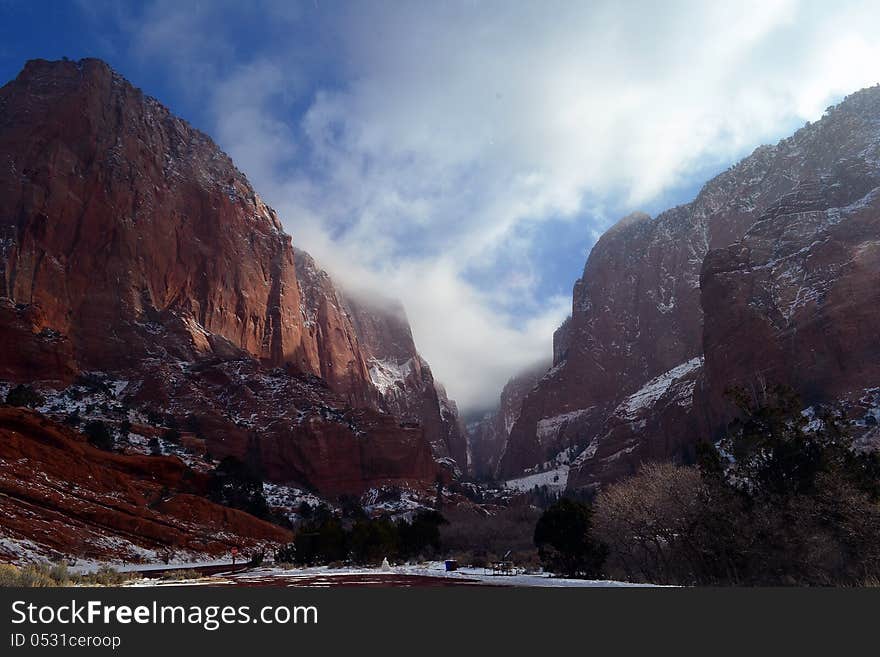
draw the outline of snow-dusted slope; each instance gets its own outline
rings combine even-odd
[[[765,307],[773,326],[789,324],[798,313],[811,312],[828,297],[836,274],[859,267],[873,272],[875,232],[871,233],[867,216],[877,207],[873,196],[880,152],[880,86],[855,93],[816,122],[774,145],[760,147],[744,160],[708,182],[692,202],[669,210],[652,219],[641,214],[628,217],[603,235],[591,251],[581,279],[574,285],[571,317],[557,332],[554,342],[554,366],[525,399],[501,462],[501,473],[513,477],[574,440],[584,449],[607,431],[605,420],[614,417],[621,402],[664,373],[700,357],[703,351],[703,309],[728,305],[744,316],[748,307]],[[704,258],[711,252],[727,250],[728,263],[717,260],[720,286],[708,297],[700,292]],[[746,276],[735,292],[724,285],[723,277],[739,275],[746,267],[758,278],[769,272],[770,282],[743,307],[738,302],[750,295]],[[645,430],[643,440],[668,447],[655,452],[666,458],[682,458],[688,447],[672,437]],[[838,257],[828,250],[844,241],[824,238],[849,231],[864,231],[865,236]],[[631,412],[639,411],[641,402],[663,402],[663,381],[659,387],[630,400]],[[745,327],[728,313],[718,340],[729,342]],[[870,321],[856,330],[853,319],[864,316],[861,310],[850,319],[835,320],[860,336],[871,335]],[[707,355],[706,377],[719,374],[720,361]],[[766,226],[785,235],[759,239]],[[873,292],[857,283],[858,295],[873,299]],[[636,449],[627,460],[634,468],[642,457]],[[822,203],[810,199],[810,188],[821,190]],[[798,362],[798,354],[789,352],[789,362]],[[608,473],[610,477],[627,470],[622,467]],[[567,423],[554,421],[560,417],[571,418]],[[750,367],[760,368],[757,357]]]

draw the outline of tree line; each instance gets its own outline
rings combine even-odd
[[[361,565],[379,564],[386,558],[393,562],[435,556],[440,548],[440,526],[447,522],[439,512],[431,510],[420,510],[409,521],[403,518],[392,520],[387,517],[370,518],[364,515],[348,520],[332,513],[323,505],[316,509],[312,518],[304,522],[297,528],[294,541],[275,552],[275,562],[304,566],[327,565],[337,563],[353,563]]]

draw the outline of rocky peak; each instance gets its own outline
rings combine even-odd
[[[468,458],[465,431],[459,419],[456,404],[449,400],[442,385],[435,381],[430,367],[417,350],[404,308],[398,301],[372,295],[347,295],[346,304],[365,353],[371,378],[379,393],[382,407],[405,422],[419,424],[424,430],[436,459],[453,459],[457,469],[463,472],[467,470]]]
[[[139,327],[156,319],[179,324],[191,335],[183,349],[194,353],[212,351],[210,336],[216,336],[271,364],[302,360],[301,328],[290,311],[299,304],[289,237],[282,233],[276,214],[262,202],[239,171],[209,138],[179,119],[96,60],[76,62],[31,62],[20,76],[0,90],[3,117],[0,126],[0,158],[11,175],[0,184],[0,218],[5,243],[0,293],[19,303],[39,305],[49,326],[72,339],[76,356],[84,367],[107,368],[145,349]]]
[[[651,220],[651,216],[645,212],[636,211],[625,216],[620,219],[607,230],[605,234],[609,235],[619,230],[640,224]]]
[[[404,427],[376,410],[377,398],[355,330],[333,283],[304,251],[296,253],[275,212],[263,203],[240,171],[211,140],[97,61],[29,62],[17,78],[0,89],[0,165],[8,174],[0,180],[0,335],[17,348],[0,352],[0,372],[5,379],[62,388],[84,372],[96,372],[127,384],[128,402],[155,416],[203,415],[212,453],[251,459],[275,481],[291,481],[336,495],[384,481],[433,480],[437,471],[421,429]]]
[[[693,202],[665,211],[652,221],[639,214],[625,219],[600,238],[590,253],[582,276],[574,286],[572,316],[557,339],[556,364],[527,397],[502,461],[501,472],[514,475],[551,457],[569,441],[559,434],[539,436],[541,426],[550,426],[552,418],[578,416],[576,431],[581,448],[589,444],[621,401],[653,379],[703,354],[703,309],[701,305],[700,276],[707,253],[737,243],[751,230],[761,232],[763,224],[779,229],[785,217],[796,216],[800,236],[785,248],[801,249],[813,229],[803,221],[824,222],[835,217],[834,207],[856,202],[873,188],[880,152],[880,87],[871,87],[850,96],[839,105],[829,109],[820,121],[810,124],[775,145],[757,148],[751,155],[707,183]],[[772,244],[781,255],[782,242]],[[756,248],[757,240],[746,240]]]

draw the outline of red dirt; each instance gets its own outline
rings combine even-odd
[[[32,542],[42,547],[49,556],[73,556],[94,559],[135,559],[142,553],[183,550],[203,554],[226,554],[232,546],[245,551],[256,550],[266,543],[282,543],[291,540],[291,532],[238,510],[220,506],[203,497],[207,483],[205,475],[194,472],[174,456],[121,455],[93,448],[78,432],[29,410],[0,407],[0,512],[4,537]],[[0,558],[19,559],[20,554],[0,554]]]

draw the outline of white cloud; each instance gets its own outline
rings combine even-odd
[[[586,242],[610,219],[590,211],[598,207],[633,209],[684,183],[709,162],[724,166],[761,142],[782,136],[799,122],[816,119],[835,97],[878,81],[880,6],[873,2],[827,4],[756,0],[738,3],[358,3],[321,10],[304,5],[289,16],[274,2],[262,6],[276,27],[261,45],[234,50],[235,25],[218,28],[223,11],[213,4],[210,17],[189,15],[187,5],[165,3],[136,31],[133,47],[143,56],[165,57],[166,65],[204,76],[195,83],[207,100],[214,134],[260,191],[279,210],[295,240],[343,281],[372,282],[402,299],[408,311],[419,347],[463,408],[490,404],[508,376],[550,351],[551,332],[565,314],[569,300],[534,295],[545,267],[532,257],[535,242],[551,240],[560,221],[579,222]],[[213,56],[227,64],[207,67]]]

